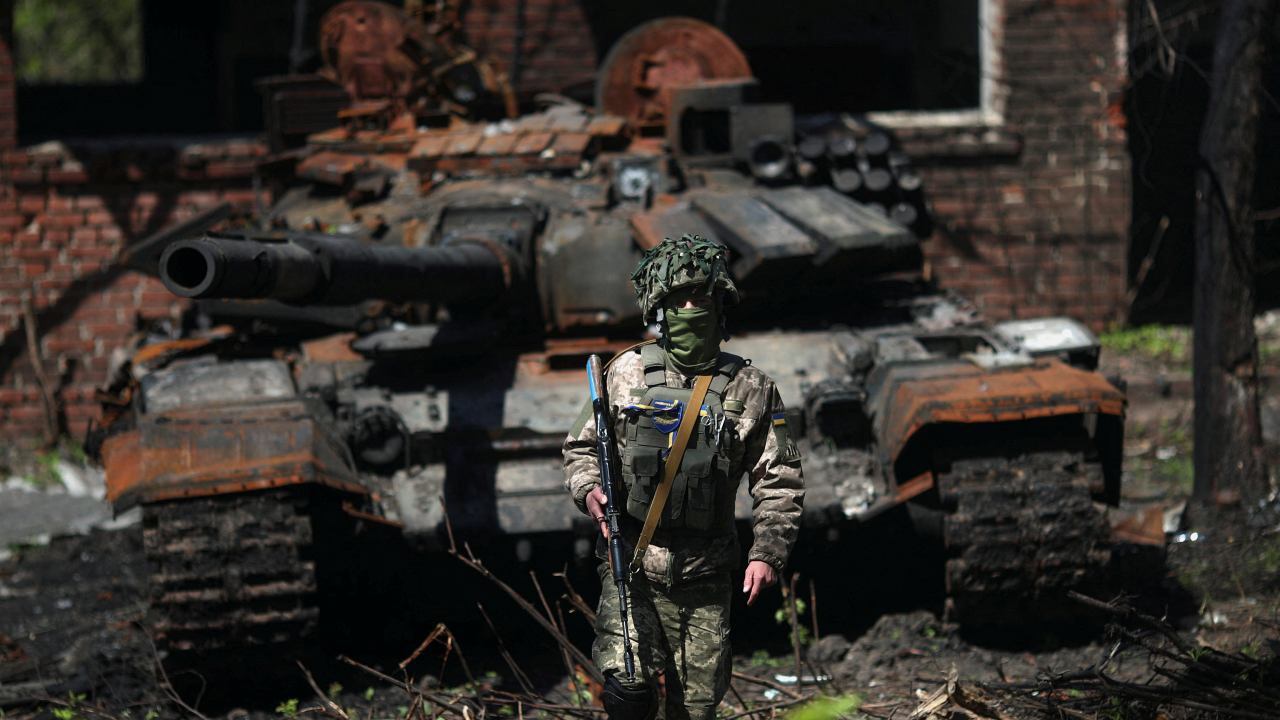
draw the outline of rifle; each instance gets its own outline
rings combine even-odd
[[[624,552],[617,495],[615,487],[614,452],[608,395],[602,372],[600,356],[593,354],[588,359],[587,370],[597,432],[597,448],[601,485],[606,498],[606,520],[609,533],[609,560],[620,601],[621,624],[624,647],[624,664],[628,682],[635,682],[635,668],[628,622],[629,607],[627,585],[628,564],[624,560]]]

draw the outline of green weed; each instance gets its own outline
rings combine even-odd
[[[87,695],[83,693],[74,693],[68,693],[66,705],[60,707],[54,708],[51,712],[56,720],[78,720],[81,716],[79,709],[82,704],[87,700]]]
[[[833,696],[822,696],[800,706],[786,714],[786,720],[831,720],[848,717],[856,713],[865,700],[865,696],[859,693],[850,693],[845,695]]]
[[[1155,474],[1160,478],[1166,481],[1180,493],[1190,495],[1194,482],[1194,464],[1192,458],[1187,454],[1180,454],[1167,460],[1156,461]]]
[[[795,634],[801,647],[808,645],[812,639],[810,631],[800,620],[807,611],[807,604],[803,599],[794,598],[797,626]],[[783,606],[775,611],[774,617],[776,624],[790,626],[791,620],[790,600],[784,599]]]
[[[31,473],[26,477],[27,482],[34,487],[42,489],[54,487],[62,484],[62,479],[58,469],[58,464],[61,457],[57,449],[39,453],[36,457]]]
[[[789,662],[785,659],[771,657],[767,650],[756,650],[751,657],[751,665],[759,667],[767,667],[774,668],[783,666]]]
[[[65,438],[58,446],[35,454],[26,465],[25,480],[35,488],[45,489],[61,485],[63,481],[58,468],[60,462],[64,461],[83,466],[89,463],[88,458],[81,444]]]
[[[297,718],[299,710],[299,700],[296,698],[291,698],[282,702],[275,708],[275,712],[282,717],[292,719]]]
[[[1134,327],[1124,327],[1116,328],[1102,334],[1100,341],[1104,349],[1110,352],[1127,355],[1135,355],[1156,361],[1179,366],[1189,366],[1191,359],[1191,329],[1187,327],[1168,325],[1151,324]]]

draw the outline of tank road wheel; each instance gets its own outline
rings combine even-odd
[[[158,639],[172,649],[185,650],[286,642],[304,637],[314,630],[318,616],[316,573],[313,557],[312,492],[304,486],[289,489],[162,502],[143,506],[143,541],[150,574],[150,620]]]
[[[954,509],[943,517],[943,540],[947,556],[946,567],[947,614],[950,619],[972,626],[1029,624],[1060,621],[1079,615],[1079,608],[1064,595],[1069,588],[1086,592],[1100,584],[1110,559],[1109,526],[1103,511],[1091,500],[1091,481],[1102,473],[1100,464],[1087,462],[1079,452],[1040,452],[1012,458],[982,458],[958,460],[936,479],[943,506]]]

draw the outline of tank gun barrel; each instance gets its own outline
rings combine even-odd
[[[373,299],[403,302],[431,302],[452,303],[485,302],[505,295],[512,283],[512,274],[518,265],[504,248],[486,239],[458,239],[445,245],[420,248],[373,245],[357,239],[320,235],[294,235],[267,238],[207,235],[200,238],[181,241],[168,247],[160,258],[160,278],[168,289],[179,296],[197,299],[272,299],[295,304],[343,305]]]

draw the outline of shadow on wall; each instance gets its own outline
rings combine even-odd
[[[41,275],[28,278],[30,285],[22,294],[32,302],[36,338],[41,342],[75,315],[78,310],[98,293],[110,288],[125,275],[134,271],[119,262],[120,255],[146,237],[154,234],[170,223],[178,206],[179,187],[148,187],[148,194],[156,196],[156,203],[143,214],[138,206],[139,190],[135,187],[129,190],[89,186],[101,194],[111,193],[122,201],[104,203],[113,225],[121,230],[124,236],[115,249],[115,257],[107,265],[74,276],[67,285],[56,291],[38,289],[38,283],[50,276],[49,267]],[[11,385],[15,374],[23,371],[22,365],[30,357],[23,317],[19,316],[13,326],[8,328],[0,345],[0,378]],[[55,383],[52,389],[58,409],[58,431],[64,434],[69,432],[62,391],[84,371],[83,363],[74,355],[65,355],[53,372],[42,348],[38,348],[43,372]],[[56,246],[46,235],[49,229],[44,221],[46,212],[23,212],[23,225],[28,231],[39,233],[39,248]],[[10,258],[9,264],[16,270],[19,263]],[[134,219],[144,216],[146,221],[138,225]]]

